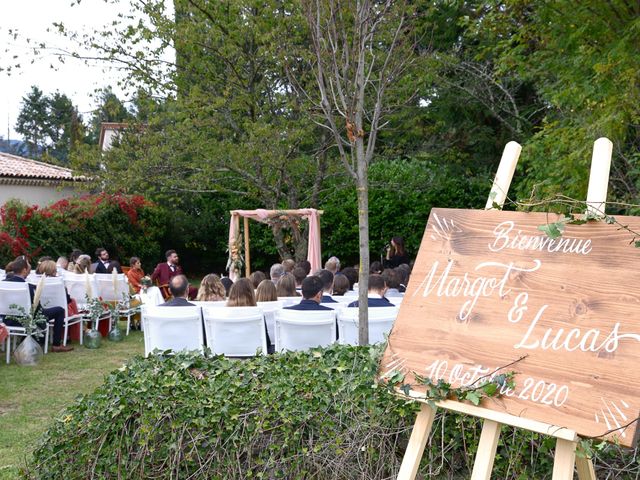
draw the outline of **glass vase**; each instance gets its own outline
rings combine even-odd
[[[85,333],[84,336],[84,343],[83,341],[85,347],[91,349],[96,349],[100,347],[101,343],[102,336],[99,331],[93,328]]]
[[[21,342],[15,350],[13,355],[15,360],[18,365],[27,366],[34,366],[41,362],[43,355],[43,351],[40,345],[33,337],[29,335]]]
[[[116,322],[114,322],[113,326],[108,336],[109,340],[113,342],[119,342],[123,340],[123,335],[122,330],[119,328],[117,320]]]

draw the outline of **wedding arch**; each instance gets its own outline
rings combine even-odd
[[[324,211],[310,208],[306,209],[286,210],[267,210],[263,209],[249,210],[231,210],[228,250],[229,254],[227,266],[231,280],[235,281],[244,262],[245,272],[247,277],[251,274],[250,262],[249,219],[255,220],[259,222],[269,224],[280,219],[288,219],[295,217],[309,221],[307,259],[311,265],[311,272],[321,268],[320,216]],[[240,253],[241,248],[240,223],[241,216],[244,220],[244,261]]]

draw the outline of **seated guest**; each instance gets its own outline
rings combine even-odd
[[[36,274],[40,275],[44,275],[46,277],[58,277],[58,269],[56,263],[52,260],[46,260],[39,263],[36,269]],[[79,313],[76,301],[70,297],[65,286],[65,290],[67,305],[67,312],[69,316],[77,315]]]
[[[225,293],[226,297],[228,297],[230,292],[230,290],[233,284],[233,282],[229,277],[223,276],[221,279],[221,283],[222,283],[225,289]]]
[[[299,304],[294,305],[284,308],[295,310],[331,310],[331,308],[319,304],[322,297],[323,289],[323,282],[319,277],[313,276],[309,276],[304,279],[302,283],[302,296],[303,298]]]
[[[256,290],[256,302],[263,302],[276,301],[277,297],[276,286],[270,280],[264,279],[258,286]]]
[[[66,257],[62,256],[60,256],[57,261],[56,266],[57,264],[58,276],[62,276],[64,271],[66,271],[69,263]]]
[[[400,283],[399,292],[404,293],[408,284],[411,272],[411,266],[407,264],[400,264],[395,270],[399,273],[400,277]]]
[[[81,254],[76,260],[74,266],[73,273],[79,274],[83,274],[89,270],[91,263],[91,259],[89,255]]]
[[[154,270],[151,276],[151,280],[157,282],[160,287],[165,299],[167,295],[166,287],[174,276],[185,274],[179,264],[179,258],[175,250],[169,250],[165,252],[166,262],[159,263]],[[189,299],[195,299],[197,295],[197,288],[189,286]]]
[[[384,295],[386,290],[385,282],[382,276],[378,274],[373,274],[369,276],[368,299],[368,307],[394,307],[394,305],[386,299]],[[354,301],[347,306],[350,307],[358,307],[360,302]]]
[[[250,280],[255,289],[257,289],[259,284],[264,280],[266,279],[266,275],[263,272],[259,271],[253,271],[249,277]]]
[[[325,264],[325,269],[330,271],[334,276],[340,269],[340,262],[338,258],[334,256],[333,256],[329,258]]]
[[[292,272],[296,265],[295,261],[292,259],[285,259],[282,263],[283,269],[285,273],[292,273]]]
[[[143,271],[140,258],[135,256],[130,258],[130,268],[126,274],[128,280],[131,287],[136,294],[140,292],[142,286],[141,283],[142,278],[145,276],[145,272]]]
[[[69,256],[69,260],[67,268],[68,271],[75,272],[75,266],[78,259],[80,255],[84,254],[83,253],[82,251],[78,249],[74,249]]]
[[[52,352],[67,352],[73,350],[73,347],[66,346],[62,345],[62,337],[64,326],[65,310],[60,306],[55,307],[43,308],[41,304],[38,307],[48,320],[53,320],[53,343]],[[20,256],[10,263],[6,268],[7,277],[3,281],[24,283],[31,270],[31,267],[25,256]],[[18,321],[5,319],[4,323],[9,326],[22,326]],[[29,289],[32,303],[33,302],[36,288],[34,285],[29,284]],[[44,323],[40,328],[49,328]]]
[[[307,275],[306,271],[301,267],[297,266],[298,267],[295,267],[292,273],[295,279],[296,285],[296,291],[299,292],[301,291],[301,286],[304,279]]]
[[[402,293],[399,291],[400,283],[400,275],[398,271],[394,269],[388,268],[383,271],[382,276],[385,281],[387,288],[385,295],[387,297],[403,297]]]
[[[271,265],[270,272],[270,278],[273,283],[276,284],[280,278],[284,273],[284,268],[283,270],[282,264],[278,263]]]
[[[319,271],[314,274],[319,277],[323,282],[323,295],[320,303],[337,303],[336,300],[332,299],[330,295],[333,291],[333,287],[334,275],[329,271],[324,269]]]
[[[350,286],[348,278],[344,274],[339,274],[334,277],[333,290],[333,295],[342,296],[348,291]]]
[[[257,306],[253,286],[248,278],[240,278],[231,287],[226,305],[229,307],[234,307]]]
[[[298,266],[304,269],[306,276],[307,276],[310,274],[311,270],[311,265],[309,261],[307,260],[302,261],[298,262],[297,266]]]
[[[208,274],[202,279],[196,299],[198,301],[223,301],[225,298],[225,288],[218,276],[214,274]]]
[[[98,274],[111,273],[115,268],[118,273],[122,273],[121,271],[120,264],[111,260],[108,251],[101,247],[96,250],[97,262],[95,265],[95,269],[92,273],[100,273]],[[115,263],[116,265],[112,265]]]
[[[349,285],[349,290],[353,290],[354,289],[354,285],[358,283],[358,272],[355,268],[351,267],[347,267],[340,272],[345,276],[346,276],[349,281],[350,287]]]
[[[169,307],[178,306],[195,306],[189,302],[187,298],[189,289],[189,285],[187,277],[181,274],[171,278],[169,282],[169,289],[173,298],[161,305]]]
[[[299,296],[299,294],[296,290],[295,279],[291,273],[286,273],[281,276],[276,285],[276,291],[278,297],[288,297]]]
[[[370,268],[370,274],[381,274],[383,270],[383,266],[381,262],[377,261],[375,261],[371,263]]]

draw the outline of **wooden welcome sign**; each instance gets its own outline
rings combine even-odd
[[[495,369],[526,357],[507,369],[517,371],[514,389],[503,386],[500,397],[483,399],[484,408],[571,429],[581,435],[615,437],[623,445],[634,445],[638,431],[635,420],[640,413],[640,288],[638,272],[640,250],[629,244],[634,236],[628,231],[602,221],[592,221],[582,225],[567,225],[561,237],[553,240],[537,227],[558,221],[559,216],[542,213],[433,209],[431,213],[400,313],[393,328],[381,368],[406,373],[405,382],[414,384],[413,371],[434,380],[442,379],[455,387],[471,385],[484,375],[505,373]],[[640,217],[617,217],[618,222],[640,232]]]

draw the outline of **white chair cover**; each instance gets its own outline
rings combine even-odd
[[[179,351],[191,351],[196,350],[202,353],[204,345],[204,338],[201,313],[200,307],[196,306],[173,307],[167,306],[152,306],[144,305],[142,309],[142,320],[145,343],[145,357],[155,349]]]
[[[233,357],[246,357],[255,356],[259,349],[263,355],[267,355],[267,343],[264,319],[261,307],[212,307],[203,309],[203,315],[207,346],[211,349],[213,353]]]
[[[258,306],[262,307],[265,321],[271,344],[275,346],[275,317],[277,311],[283,308],[283,302],[279,301],[272,301],[268,302],[257,302]]]
[[[385,335],[388,335],[392,328],[398,313],[398,307],[373,307],[368,309],[369,343],[372,344],[385,341]],[[359,323],[358,318],[359,312],[359,308],[355,307],[341,309],[338,315],[339,344],[358,345],[358,337]]]
[[[304,350],[319,346],[327,346],[335,342],[336,338],[336,315],[334,310],[321,310],[315,311],[283,309],[276,312],[276,341],[275,345],[276,351],[289,350]]]

